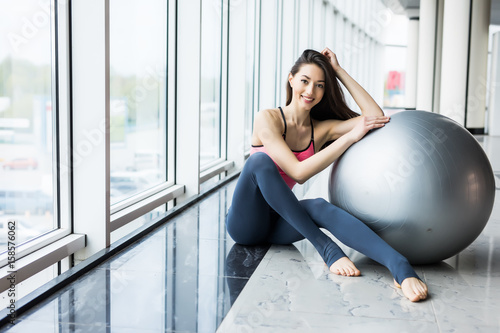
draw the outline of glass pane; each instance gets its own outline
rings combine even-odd
[[[52,104],[51,74],[53,70],[51,63],[51,25],[50,8],[44,8],[38,0],[11,1],[0,0],[0,174],[0,245],[7,242],[8,221],[16,221],[16,234],[15,241],[16,245],[48,231],[56,227],[56,219],[54,215],[53,154],[53,122],[54,118]],[[3,245],[0,251],[7,249]]]
[[[167,7],[166,0],[110,0],[110,114],[111,164],[110,187],[112,204],[166,181],[166,91]]]
[[[253,126],[254,104],[254,75],[255,71],[254,67],[255,37],[255,1],[251,0],[247,2],[247,14],[246,37],[246,71],[245,94],[245,122],[244,145],[245,151],[250,149]]]
[[[221,49],[222,27],[222,11],[223,1],[210,1],[204,0],[202,3],[202,15],[201,62],[201,110],[200,121],[201,125],[200,132],[200,163],[201,167],[219,158],[220,158],[221,128],[220,86],[221,84]]]

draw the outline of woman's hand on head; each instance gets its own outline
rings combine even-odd
[[[356,142],[360,140],[364,137],[366,133],[373,129],[381,128],[391,119],[387,116],[360,116],[358,122],[349,132],[345,134],[352,140]]]
[[[338,71],[341,67],[337,59],[336,54],[327,47],[320,53],[326,56],[329,60],[334,70],[334,71]]]

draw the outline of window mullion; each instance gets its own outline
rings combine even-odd
[[[110,187],[110,138],[109,133],[110,123],[109,86],[109,0],[89,0],[72,2],[72,51],[73,153],[72,169],[73,173],[74,213],[74,233],[87,234],[87,247],[75,254],[75,260],[83,260],[110,245],[110,199],[108,194]]]

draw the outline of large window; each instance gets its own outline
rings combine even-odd
[[[51,7],[47,2],[46,6],[37,0],[10,1],[0,0],[0,174],[0,253],[6,250],[8,220],[16,222],[16,245],[36,237],[46,232],[58,227],[56,208],[56,183],[57,179],[54,175],[57,147],[55,143],[56,119],[56,105],[54,101],[54,63],[55,45],[51,36],[54,32],[54,18],[51,12]]]
[[[408,20],[406,16],[402,15],[394,15],[388,27],[395,32],[385,37],[386,44],[384,48],[384,59],[386,59],[384,66],[384,73],[383,73],[385,82],[384,89],[384,97],[383,106],[387,108],[405,108],[405,81],[407,53],[406,41],[408,25]]]
[[[205,169],[212,163],[222,157],[221,152],[221,124],[222,120],[221,113],[222,41],[222,32],[225,2],[221,0],[211,1],[203,0],[202,5],[201,56],[201,86],[200,135],[200,166],[201,170]],[[194,92],[196,87],[192,87]]]
[[[110,186],[111,204],[114,204],[172,179],[172,175],[167,173],[167,86],[167,0],[146,0],[142,1],[126,0],[110,0],[110,141],[111,149],[110,170]]]
[[[383,77],[387,78],[388,102],[397,102],[404,85],[404,76],[397,62],[392,62],[390,68],[382,66],[383,50],[380,33],[369,31],[373,16],[367,17],[373,7],[384,7],[378,0],[357,1],[356,6],[347,1],[296,0],[248,1],[203,0],[199,1],[139,0],[79,1],[55,0],[0,0],[0,266],[7,268],[6,241],[8,221],[16,221],[16,243],[19,247],[18,259],[28,263],[24,267],[40,269],[40,262],[30,262],[30,254],[49,245],[57,249],[44,256],[42,264],[49,273],[43,281],[88,258],[142,225],[153,221],[158,215],[200,193],[242,166],[250,145],[254,113],[259,110],[283,105],[285,98],[284,86],[289,69],[305,48],[329,46],[335,51],[341,64],[381,102],[383,98]],[[398,55],[405,46],[393,41],[386,50]],[[60,248],[74,255],[61,260]],[[23,285],[39,285],[42,280],[38,277]],[[352,53],[353,47],[360,47],[359,53]]]

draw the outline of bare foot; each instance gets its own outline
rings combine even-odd
[[[352,261],[347,257],[342,257],[333,263],[329,268],[331,272],[338,275],[349,276],[357,276],[361,275],[361,273],[356,267]]]
[[[394,280],[396,287],[401,288],[404,294],[410,301],[415,302],[422,300],[427,298],[428,289],[425,283],[418,279],[413,277],[404,279],[401,285],[400,285]]]

